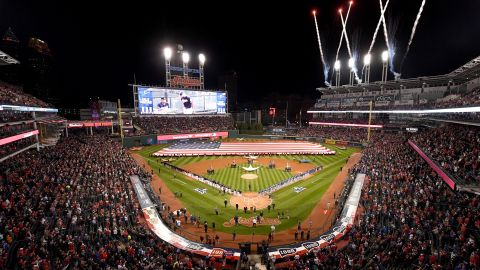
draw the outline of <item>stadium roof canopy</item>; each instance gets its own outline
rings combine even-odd
[[[449,73],[444,75],[430,76],[421,77],[406,79],[391,80],[385,82],[379,81],[368,83],[364,83],[353,85],[344,85],[337,87],[334,86],[330,87],[323,87],[317,88],[318,91],[326,93],[330,93],[337,92],[335,93],[354,92],[373,91],[377,91],[382,89],[387,90],[391,90],[403,88],[420,88],[425,84],[429,86],[441,86],[451,84],[459,85],[480,76],[480,55],[464,65]]]
[[[20,63],[19,61],[13,58],[7,54],[1,51],[0,52],[0,65],[18,64]]]

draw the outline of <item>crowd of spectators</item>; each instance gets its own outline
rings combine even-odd
[[[458,125],[454,124],[450,125],[446,125],[440,128],[428,129],[414,136],[413,139],[418,146],[444,169],[461,180],[470,183],[480,183],[480,128],[475,126]]]
[[[191,269],[192,267],[205,266],[205,261],[183,252],[160,240],[145,225],[129,177],[132,173],[144,178],[151,177],[141,169],[122,147],[120,143],[102,135],[88,136],[84,135],[63,138],[57,145],[38,152],[34,150],[27,151],[1,163],[0,198],[0,269],[163,269]]]
[[[467,107],[476,106],[480,105],[480,87],[475,87],[477,88],[474,88],[470,91],[461,95],[456,95],[455,94],[453,98],[445,99],[440,99],[426,104],[425,106],[432,108],[444,108]]]
[[[119,142],[100,134],[93,136],[71,134],[69,138],[62,138],[57,145],[40,151],[30,150],[0,163],[0,253],[0,269],[160,269],[187,269],[206,266],[209,262],[177,249],[159,239],[145,225],[129,177],[133,173],[146,180],[152,177],[136,164]],[[367,174],[360,202],[362,211],[348,235],[348,245],[340,251],[335,244],[301,257],[293,257],[282,262],[291,269],[392,269],[480,269],[479,241],[480,237],[480,196],[451,190],[407,144],[407,134],[375,133],[373,142],[364,150],[360,161],[350,172]],[[416,134],[413,139],[446,169],[452,168],[457,173],[476,171],[478,163],[480,139],[478,129],[472,127],[449,126]],[[355,129],[345,128],[345,137]],[[439,160],[451,155],[452,159]],[[450,167],[443,164],[457,164]]]
[[[0,82],[0,104],[5,105],[20,105],[24,106],[45,107],[49,107],[49,104],[28,94],[23,91],[21,87],[11,85],[6,83]]]
[[[193,116],[185,117],[181,116],[177,117],[157,116],[153,117],[137,117],[133,119],[134,125],[138,126],[148,133],[165,134],[187,133],[206,132],[225,131],[233,129],[233,118],[230,116],[224,115],[226,116]]]
[[[19,134],[29,131],[31,131],[35,128],[32,122],[30,123],[11,125],[6,125],[0,126],[0,139],[5,138]]]
[[[9,111],[8,111],[1,111],[0,114],[0,123],[5,123],[23,121],[30,120],[34,119],[32,117],[32,113],[30,112]]]
[[[296,130],[291,135],[302,137],[315,137],[327,139],[341,140],[348,141],[359,142],[363,142],[367,141],[368,132],[367,128],[353,127],[346,127],[311,125],[311,126],[304,128]],[[379,131],[373,128],[371,130],[371,135]]]
[[[480,106],[480,87],[476,87],[471,90],[465,93],[458,95],[452,95],[448,98],[442,98],[428,101],[424,103],[420,103],[415,100],[412,104],[404,105],[395,105],[392,101],[389,106],[380,106],[376,107],[373,103],[373,110],[408,110],[431,109],[454,108]],[[334,107],[312,108],[312,110],[333,110],[337,111],[350,110],[354,109],[357,110],[370,110],[369,106],[360,106],[342,107]]]
[[[0,148],[0,158],[3,158],[7,156],[23,149],[36,143],[36,139],[34,135],[29,137],[6,144],[1,145]]]
[[[353,169],[353,173],[360,172],[368,174],[362,191],[361,204],[363,210],[348,235],[349,241],[345,249],[339,250],[335,244],[319,251],[313,251],[302,257],[297,256],[281,262],[283,266],[292,269],[437,269],[479,269],[480,265],[479,255],[480,221],[480,200],[479,196],[451,190],[406,143],[406,138],[400,135],[385,135],[377,140],[364,151],[361,160]]]
[[[466,112],[462,113],[451,113],[433,114],[425,115],[423,116],[430,119],[441,120],[450,120],[466,122],[480,122],[480,113],[478,112]]]

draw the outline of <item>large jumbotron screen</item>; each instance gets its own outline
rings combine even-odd
[[[175,89],[167,88],[160,88],[138,87],[138,107],[140,114],[220,114],[226,113],[226,107],[227,97],[225,92],[208,91]]]

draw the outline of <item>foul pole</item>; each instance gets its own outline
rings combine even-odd
[[[123,146],[123,142],[124,138],[123,131],[122,119],[121,112],[121,103],[119,98],[118,100],[118,117],[120,132],[120,134],[122,142],[122,146]]]
[[[371,125],[372,108],[372,101],[370,101],[369,104],[369,114],[368,127],[367,142],[370,142]]]

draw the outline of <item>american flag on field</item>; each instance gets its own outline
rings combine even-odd
[[[175,144],[161,150],[153,154],[155,156],[164,156],[181,155],[186,156],[209,155],[247,155],[270,154],[317,154],[326,155],[335,154],[335,152],[319,144],[307,142],[273,142],[257,143],[254,142],[250,143],[226,143],[201,145],[198,143],[184,143],[175,145]]]

